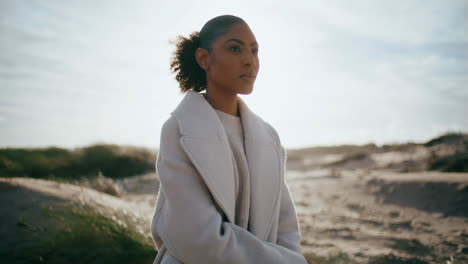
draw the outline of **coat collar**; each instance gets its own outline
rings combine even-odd
[[[181,136],[180,141],[183,148],[204,180],[213,197],[230,222],[234,224],[235,204],[235,182],[234,165],[232,161],[232,154],[227,137],[222,124],[213,108],[200,93],[189,90],[178,106],[171,114],[178,120]],[[272,224],[274,215],[278,204],[281,184],[284,177],[284,161],[281,156],[280,145],[264,121],[249,109],[245,102],[239,97],[239,109],[244,130],[244,142],[250,178],[250,214],[249,225],[252,233],[265,240]]]
[[[181,127],[181,134],[205,138],[210,138],[225,134],[222,124],[213,108],[206,100],[201,93],[189,90],[180,104],[172,113],[174,115],[182,122]],[[240,96],[238,99],[238,104],[242,122],[244,129],[244,134],[245,138],[253,139],[266,140],[273,142],[274,139],[265,125],[263,120],[250,110],[250,109]]]

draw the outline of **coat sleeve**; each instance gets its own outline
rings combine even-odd
[[[286,176],[285,178],[282,187],[279,221],[278,225],[278,229],[277,244],[296,252],[302,255],[301,245],[300,247],[301,236],[300,229],[296,212],[295,206],[288,186],[286,182]],[[286,174],[286,161],[287,157],[284,147],[281,147],[284,158],[285,165],[284,166]]]
[[[160,147],[156,167],[160,180],[161,187],[166,199],[163,206],[163,211],[157,219],[153,219],[152,234],[161,238],[169,254],[185,264],[225,263],[229,264],[246,263],[298,263],[307,263],[305,258],[299,253],[277,244],[261,240],[246,230],[234,224],[224,221],[221,212],[196,169],[182,148],[179,141],[180,135],[176,118],[172,117],[165,122],[162,129]]]

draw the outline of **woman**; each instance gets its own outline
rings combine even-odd
[[[295,208],[284,178],[286,154],[275,129],[252,112],[237,94],[251,94],[259,69],[258,44],[253,33],[244,20],[235,16],[225,15],[210,19],[200,31],[192,33],[189,38],[179,37],[171,66],[182,91],[185,95],[182,101],[163,125],[156,169],[160,179],[160,188],[151,227],[153,238],[159,251],[154,263],[204,263],[307,263],[301,252],[300,243],[301,237]]]

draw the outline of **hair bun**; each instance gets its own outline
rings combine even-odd
[[[193,44],[194,46],[199,47],[200,47],[200,36],[199,32],[194,32],[190,34],[190,40]]]

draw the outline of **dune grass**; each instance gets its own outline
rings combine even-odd
[[[339,253],[332,254],[325,257],[319,256],[312,253],[307,253],[304,255],[310,264],[355,264],[359,263],[355,261],[345,253],[341,252],[337,252]],[[411,257],[407,258],[396,256],[392,254],[386,254],[388,255],[375,256],[370,258],[367,262],[367,264],[428,264],[428,262],[420,259]]]
[[[390,264],[388,263],[395,264],[429,264],[427,261],[421,260],[417,258],[404,258],[396,256],[392,254],[391,254],[383,256],[373,257],[369,260],[368,264]]]
[[[434,170],[446,172],[468,172],[468,148],[467,150],[458,152],[451,155],[439,157],[431,157],[429,160],[429,170]]]
[[[135,147],[124,147],[116,145],[106,144],[97,144],[81,148],[70,150],[56,147],[42,148],[8,148],[0,149],[0,177],[26,177],[52,179],[74,180],[82,178],[90,178],[97,177],[100,172],[107,177],[114,178],[121,178],[145,173],[154,171],[154,165],[156,158],[156,153],[145,148]]]
[[[468,134],[459,132],[449,132],[434,138],[424,143],[424,146],[429,147],[431,147],[440,144],[467,144],[468,142]]]
[[[124,221],[110,218],[90,208],[79,207],[65,208],[53,208],[49,206],[42,206],[40,216],[34,218],[18,217],[16,221],[16,232],[20,242],[4,245],[0,249],[0,259],[5,263],[104,263],[152,263],[157,252],[154,248],[150,239],[144,236],[131,225],[127,225]]]
[[[304,256],[310,264],[353,264],[357,263],[353,261],[347,254],[342,252],[337,252],[339,253],[331,254],[325,257],[313,254],[314,253],[305,253]]]

